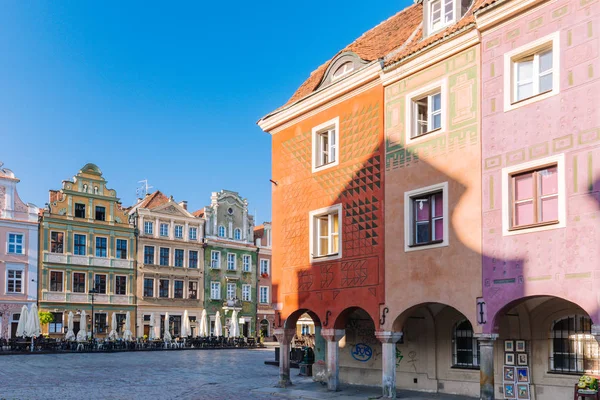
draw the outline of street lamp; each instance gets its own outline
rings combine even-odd
[[[89,292],[89,293],[91,296],[91,308],[92,306],[91,315],[91,327],[92,325],[91,332],[91,338],[93,342],[94,336],[94,322],[95,324],[94,317],[94,295],[98,293],[94,286]]]

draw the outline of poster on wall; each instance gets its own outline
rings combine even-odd
[[[507,399],[516,399],[515,386],[515,384],[513,383],[504,383],[504,398]]]

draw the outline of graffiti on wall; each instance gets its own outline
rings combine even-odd
[[[354,359],[361,362],[366,362],[370,360],[373,354],[372,348],[368,345],[364,343],[356,343],[351,349],[351,354]]]

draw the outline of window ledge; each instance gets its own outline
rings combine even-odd
[[[330,254],[322,256],[311,256],[311,262],[314,263],[318,262],[327,261],[333,260],[341,258],[341,254],[339,253],[332,253],[334,254]]]
[[[450,367],[452,368],[450,369],[464,370],[477,371],[481,370],[479,366],[464,366],[454,365]]]
[[[313,173],[317,173],[324,170],[331,168],[338,165],[340,163],[336,160],[329,163],[318,166],[313,167]]]
[[[437,241],[432,241],[427,243],[417,244],[413,244],[409,245],[410,248],[421,247],[425,246],[429,246],[438,244],[443,243],[443,240],[435,240]]]
[[[409,142],[418,141],[423,138],[432,135],[443,132],[442,131],[442,127],[441,127],[426,132],[419,135],[413,136],[409,138]]]
[[[559,220],[552,220],[554,221],[549,221],[541,223],[518,226],[509,228],[509,232],[511,232],[523,230],[532,229],[540,227],[543,227],[551,225],[559,224]]]
[[[578,372],[558,371],[547,371],[548,374],[555,375],[559,375],[576,376],[580,376],[586,373],[583,371]]]
[[[426,244],[410,245],[406,246],[405,251],[406,252],[425,250],[426,250],[449,246],[449,244],[448,240],[445,240],[441,241],[431,242]]]

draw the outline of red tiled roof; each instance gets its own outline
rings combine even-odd
[[[167,197],[161,192],[157,190],[153,193],[146,196],[142,202],[140,203],[139,208],[143,208],[152,209],[164,204],[168,202],[169,198]]]
[[[254,228],[254,238],[263,238],[264,232],[264,225],[259,225]]]
[[[204,208],[200,209],[192,213],[192,215],[197,216],[195,217],[200,217],[200,218],[204,216]]]
[[[473,12],[475,13],[480,10],[486,8],[491,5],[497,2],[502,1],[500,0],[482,0],[484,1],[479,1],[473,8]]]

